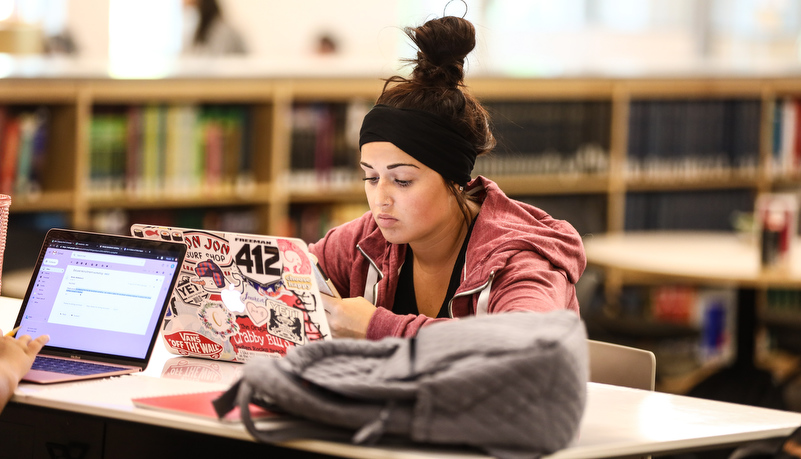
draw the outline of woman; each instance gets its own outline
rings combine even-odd
[[[345,299],[323,298],[333,336],[377,339],[387,336],[413,336],[424,325],[442,320],[478,314],[520,310],[537,311],[569,309],[579,313],[574,287],[586,264],[582,242],[574,228],[539,209],[507,198],[494,182],[480,176],[472,181],[470,175],[477,155],[489,152],[495,145],[487,113],[463,86],[465,56],[475,47],[475,30],[468,20],[446,16],[405,31],[419,49],[411,78],[395,77],[388,79],[375,107],[365,117],[360,134],[361,164],[370,211],[360,218],[333,229],[310,249]]]
[[[209,56],[219,56],[237,54],[244,54],[248,51],[240,34],[224,19],[222,10],[217,0],[184,0],[184,11],[185,29],[189,32],[189,36],[184,37],[183,53],[188,55]]]

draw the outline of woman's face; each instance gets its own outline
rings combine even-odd
[[[459,231],[462,217],[456,199],[448,190],[445,181],[440,174],[421,163],[391,143],[387,142],[370,142],[361,147],[361,166],[364,172],[366,194],[373,217],[387,241],[398,244],[408,243],[415,244],[435,243]]]

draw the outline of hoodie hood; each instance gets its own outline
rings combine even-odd
[[[475,222],[474,229],[469,242],[465,264],[466,273],[477,269],[481,274],[478,278],[485,279],[493,272],[500,270],[514,253],[521,251],[534,251],[546,259],[554,266],[563,271],[570,282],[575,284],[581,276],[586,266],[586,258],[581,237],[571,224],[563,220],[555,219],[539,208],[508,198],[493,181],[480,176],[468,183],[467,192],[483,198],[481,210]],[[474,288],[474,285],[463,285],[467,289]],[[482,222],[492,222],[491,226]]]

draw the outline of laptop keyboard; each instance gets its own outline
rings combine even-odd
[[[31,369],[52,372],[80,376],[84,376],[127,369],[124,367],[118,367],[109,365],[105,365],[75,360],[56,359],[43,356],[37,356]]]

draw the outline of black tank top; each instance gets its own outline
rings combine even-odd
[[[413,279],[413,250],[407,245],[405,260],[403,266],[400,271],[397,289],[396,290],[392,312],[399,315],[414,314],[420,314],[416,301]],[[448,305],[460,284],[461,273],[465,263],[466,250],[473,228],[475,218],[469,227],[453,268],[445,298],[436,318],[450,318]]]

